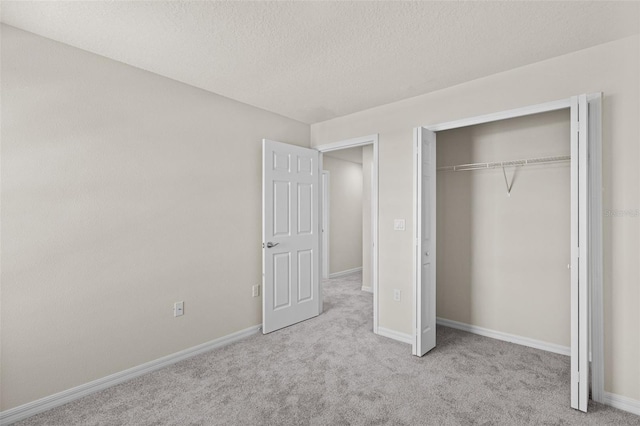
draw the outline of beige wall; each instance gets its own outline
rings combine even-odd
[[[304,146],[309,145],[309,126],[132,67],[2,25],[2,106],[1,197],[2,247],[1,304],[2,411],[57,392],[261,323],[261,300],[251,296],[251,286],[261,282],[261,137]],[[185,316],[174,319],[172,309],[174,301],[185,301]]]
[[[330,213],[329,235],[330,259],[330,274],[362,267],[362,200],[363,180],[362,165],[354,162],[343,160],[325,155],[323,159],[323,169],[329,171],[330,175],[329,195]]]
[[[372,209],[371,203],[373,155],[373,145],[367,145],[362,147],[362,169],[363,181],[362,204],[362,266],[363,270],[362,275],[362,287],[373,292],[372,283],[372,265],[373,261],[372,256]]]
[[[437,176],[437,316],[448,319],[564,346],[570,346],[570,271],[567,267],[570,261],[570,167],[568,163],[532,166],[505,169],[509,183],[513,181],[510,196],[507,191],[502,169],[459,172],[440,171]],[[437,136],[437,166],[513,160],[549,156],[570,155],[570,116],[567,110],[440,132]]]
[[[640,142],[640,44],[638,36],[634,36],[417,97],[310,126],[313,145],[379,133],[379,218],[380,254],[379,275],[379,326],[408,334],[412,333],[412,297],[405,297],[399,302],[393,302],[393,288],[399,288],[404,296],[412,293],[413,180],[412,132],[414,127],[479,115],[563,98],[582,93],[604,91],[603,131],[604,179],[604,209],[638,209],[640,205]],[[628,217],[605,217],[604,227],[605,345],[605,390],[640,400],[640,285],[640,218]],[[408,227],[406,232],[393,231],[393,218],[406,218]]]

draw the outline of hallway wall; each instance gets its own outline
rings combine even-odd
[[[328,156],[324,156],[323,163],[323,169],[330,172],[330,189],[329,193],[330,201],[330,274],[341,272],[362,267],[362,204],[363,178],[362,165],[357,163]]]

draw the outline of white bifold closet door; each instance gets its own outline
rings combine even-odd
[[[414,349],[414,355],[422,356],[435,347],[436,343],[436,134],[422,127],[415,130],[416,150],[415,162],[417,162],[418,178],[416,184],[416,221],[415,238],[416,262],[415,269],[417,285],[415,299],[417,303],[416,317],[416,331]]]
[[[571,408],[586,412],[589,398],[589,313],[589,256],[588,175],[588,150],[589,142],[588,103],[586,95],[572,97],[571,108]]]

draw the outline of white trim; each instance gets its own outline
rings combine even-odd
[[[373,289],[372,287],[362,286],[361,289],[361,291],[372,293],[373,293]]]
[[[318,234],[320,235],[319,242],[319,247],[318,249],[321,256],[324,252],[324,239],[322,238],[323,214],[323,207],[322,196],[320,196],[320,202],[317,203],[317,214],[319,215],[318,228]],[[323,259],[320,259],[320,267],[318,285],[318,310],[319,314],[323,314],[324,310],[323,284],[322,271]],[[319,153],[318,158],[318,172],[322,182],[323,162],[323,157],[322,153]],[[330,269],[328,269],[327,274],[329,273]],[[328,255],[327,260],[328,262]]]
[[[570,178],[570,257],[570,323],[571,355],[570,377],[571,397],[571,408],[580,409],[580,350],[579,304],[580,272],[580,229],[579,224],[581,216],[579,190],[580,175],[579,140],[579,106],[577,97],[572,97],[570,112],[570,145],[571,155]]]
[[[412,237],[413,269],[412,273],[413,285],[413,297],[412,322],[415,332],[412,341],[412,355],[418,356],[418,347],[417,343],[418,335],[418,303],[421,303],[418,298],[418,287],[422,285],[418,272],[418,266],[420,262],[418,251],[418,228],[420,225],[420,217],[421,205],[419,207],[417,186],[421,178],[420,174],[418,161],[420,140],[419,139],[419,128],[414,128],[413,133],[413,152],[412,156],[413,166],[413,183],[414,187],[412,196],[413,200],[413,216],[414,234]]]
[[[637,400],[624,396],[604,391],[603,394],[603,403],[612,407],[634,414],[640,416],[640,400]]]
[[[569,347],[511,334],[464,323],[443,318],[437,317],[436,323],[439,325],[448,327],[487,337],[513,343],[562,355],[570,356],[571,352],[571,348]]]
[[[379,280],[378,276],[379,260],[379,215],[379,162],[379,144],[378,135],[375,135],[373,145],[373,173],[371,199],[372,205],[372,228],[373,232],[372,239],[372,278],[373,296],[374,304],[373,308],[374,312],[373,317],[373,332],[378,333],[379,303]]]
[[[399,332],[382,327],[379,326],[377,334],[384,337],[390,338],[397,341],[408,344],[412,344],[414,340],[413,336],[409,334]]]
[[[568,108],[571,106],[570,98],[539,104],[509,110],[456,120],[448,122],[425,126],[422,126],[430,130],[436,132],[492,122],[508,119],[515,118]]]
[[[329,279],[331,279],[340,277],[352,274],[357,272],[361,272],[363,268],[361,267],[356,267],[358,268],[354,268],[329,274]]]
[[[330,227],[330,198],[329,194],[330,190],[330,172],[326,170],[322,170],[321,174],[322,192],[322,217],[321,219],[322,223],[321,228],[322,226],[322,278],[325,279],[329,278],[330,274],[330,237],[329,233]]]
[[[321,152],[328,152],[348,148],[367,145],[374,144],[378,142],[378,134],[375,134],[367,136],[361,137],[324,144],[313,147]]]
[[[597,402],[604,403],[605,399],[604,392],[604,324],[603,301],[603,245],[602,222],[602,99],[602,93],[588,95],[589,111],[589,193],[590,200],[589,213],[590,265],[590,292],[591,303],[589,307],[591,315],[591,377],[592,399]]]
[[[379,185],[378,181],[379,175],[379,138],[377,134],[361,137],[315,146],[317,147],[313,147],[322,153],[347,148],[368,145],[373,145],[373,172],[371,202],[372,204],[372,226],[373,230],[372,241],[373,248],[372,253],[373,260],[372,265],[373,309],[373,332],[378,334],[378,322],[379,300],[378,295],[379,291],[378,274],[379,253],[378,246],[379,222],[378,216],[379,204]]]
[[[261,325],[256,325],[251,327],[178,352],[157,359],[87,383],[19,406],[0,413],[0,424],[7,425],[78,399],[121,383],[192,357],[235,342],[257,333],[261,329]]]

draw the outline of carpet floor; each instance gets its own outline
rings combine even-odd
[[[325,312],[318,317],[267,335],[259,334],[99,392],[16,423],[20,425],[378,425],[519,425],[523,424],[640,425],[640,417],[598,403],[590,403],[588,415],[570,408],[569,358],[444,327],[437,328],[437,347],[423,358],[412,357],[410,346],[372,333],[372,295],[361,291],[360,273],[325,282]]]

